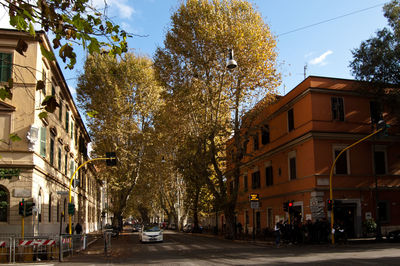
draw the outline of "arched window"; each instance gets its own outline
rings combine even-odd
[[[0,222],[7,222],[8,214],[8,209],[9,203],[8,196],[8,192],[6,188],[0,186]]]
[[[52,217],[51,218],[52,210],[52,194],[51,192],[49,196],[48,211],[48,222],[51,223],[52,219],[51,221]]]

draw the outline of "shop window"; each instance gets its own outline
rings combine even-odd
[[[380,201],[378,204],[378,211],[379,219],[381,223],[388,223],[390,221],[389,212],[389,203],[386,201]]]

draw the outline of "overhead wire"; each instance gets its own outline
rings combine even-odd
[[[279,37],[285,35],[302,30],[312,27],[329,22],[335,20],[345,17],[349,16],[366,11],[377,7],[382,6],[387,3],[383,3],[376,5],[358,10],[342,15],[332,18],[328,19],[315,23],[288,31],[277,35]]]

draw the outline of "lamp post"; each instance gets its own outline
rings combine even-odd
[[[72,204],[72,200],[71,189],[75,174],[77,173],[79,169],[88,163],[91,162],[98,160],[106,160],[108,165],[110,162],[110,165],[116,165],[113,163],[116,163],[116,157],[108,157],[104,158],[95,158],[87,161],[80,165],[74,172],[71,177],[69,187],[69,206],[71,206]],[[72,218],[73,212],[69,210],[68,209],[69,217],[69,235],[72,235]],[[73,205],[73,210],[75,208]],[[112,155],[115,156],[115,153]]]
[[[345,148],[338,154],[333,163],[330,170],[329,180],[329,184],[330,200],[333,202],[333,193],[332,182],[333,170],[335,165],[339,158],[345,151],[362,142],[382,131],[386,129],[386,125],[384,121],[382,120],[380,121],[379,121],[377,130],[365,137],[359,140]],[[333,204],[331,212],[331,244],[335,244],[333,225],[334,227],[334,211],[335,207],[334,204]],[[383,122],[383,127],[382,125]]]

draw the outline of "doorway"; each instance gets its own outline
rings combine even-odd
[[[357,205],[354,203],[349,203],[335,202],[334,211],[335,224],[337,224],[344,228],[348,238],[352,238],[356,237],[356,215]]]

